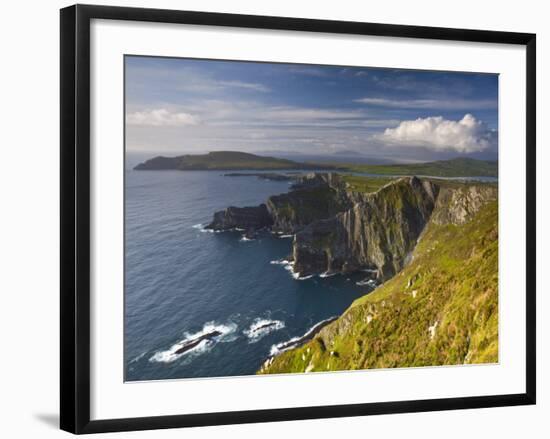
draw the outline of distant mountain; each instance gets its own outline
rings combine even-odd
[[[407,175],[428,176],[451,177],[467,177],[471,176],[498,177],[498,162],[465,158],[457,158],[453,159],[423,163],[384,165],[350,165],[349,169],[354,171],[388,175]]]
[[[260,170],[293,169],[305,170],[312,169],[336,169],[332,166],[302,163],[291,160],[234,151],[216,151],[201,155],[184,155],[173,157],[158,156],[137,165],[134,169],[137,170]]]
[[[353,150],[339,150],[333,152],[332,155],[341,156],[362,156],[364,155],[360,152]]]

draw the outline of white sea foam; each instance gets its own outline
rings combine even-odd
[[[321,321],[312,326],[304,335],[292,338],[287,341],[276,344],[272,346],[270,352],[270,356],[273,356],[285,351],[293,348],[299,341],[303,339],[307,340],[311,335],[317,331],[320,326],[323,326],[329,322],[335,319],[335,317],[331,317]]]
[[[285,270],[289,271],[293,278],[297,280],[306,280],[311,278],[315,275],[301,276],[299,272],[295,272],[294,269],[294,263],[293,261],[289,261],[285,259],[281,259],[283,260],[274,260],[270,261],[270,264],[277,265],[283,265]]]
[[[202,233],[219,233],[223,232],[223,230],[219,230],[209,229],[205,228],[206,225],[201,223],[199,223],[194,225],[191,227],[198,230]]]
[[[242,242],[247,242],[254,241],[254,239],[252,238],[247,238],[247,237],[243,235],[240,239],[239,241]]]
[[[303,337],[294,337],[285,342],[276,344],[271,346],[270,352],[270,356],[274,356],[292,348],[293,344],[300,340]],[[288,345],[288,348],[283,346]]]
[[[294,264],[295,263],[291,261],[287,261],[289,262],[284,265],[285,270],[290,271],[292,272],[293,270]]]
[[[333,273],[326,271],[328,272],[324,272],[319,275],[320,278],[326,278],[334,276],[339,273],[335,272],[331,272]]]
[[[138,361],[148,352],[146,351],[142,352],[142,353],[138,355],[130,361],[130,364]]]
[[[262,318],[256,318],[252,323],[249,328],[243,331],[243,334],[249,338],[249,342],[252,343],[257,341],[266,335],[274,331],[279,330],[285,327],[285,322],[278,320],[273,320]]]
[[[286,234],[284,235],[280,234],[282,235],[277,236],[282,239],[287,238],[292,238],[295,236],[291,234]]]
[[[219,341],[223,341],[228,338],[228,336],[236,331],[237,327],[236,323],[220,324],[212,321],[204,324],[202,330],[195,333],[184,333],[184,338],[176,343],[166,350],[161,351],[157,351],[154,355],[149,358],[149,362],[157,362],[170,363],[185,355],[193,353],[198,354],[203,353],[209,350]],[[214,331],[220,332],[221,334],[210,339],[205,339],[190,349],[182,353],[177,353],[179,349],[180,349],[188,343]]]
[[[377,286],[377,282],[375,280],[369,278],[356,282],[356,285],[361,286],[366,286],[373,287],[373,288]]]
[[[367,269],[369,268],[365,269],[361,270],[361,271],[369,273],[373,273],[374,274],[378,273],[378,269]]]
[[[270,264],[277,265],[287,265],[291,262],[285,259],[281,259],[283,260],[274,260],[270,261]]]

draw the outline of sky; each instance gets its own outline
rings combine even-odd
[[[125,60],[126,114],[126,148],[129,153],[149,153],[153,155],[195,154],[221,150],[231,150],[279,156],[294,154],[335,156],[344,155],[359,155],[376,160],[398,162],[417,162],[459,157],[498,159],[498,74],[425,71],[363,67],[329,66],[126,56]]]

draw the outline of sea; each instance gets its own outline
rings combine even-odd
[[[262,233],[255,239],[247,240],[240,231],[214,233],[203,228],[212,220],[214,212],[230,206],[254,206],[266,201],[269,196],[289,191],[289,183],[265,180],[254,177],[225,177],[222,171],[136,171],[129,169],[125,172],[125,302],[124,310],[125,381],[136,381],[253,375],[270,355],[277,353],[286,342],[302,336],[323,321],[342,314],[355,299],[372,291],[372,285],[365,285],[365,273],[296,279],[288,262],[292,246],[292,237]],[[191,348],[182,352],[181,348],[193,340],[202,340]],[[219,335],[212,338],[200,338],[214,332]]]

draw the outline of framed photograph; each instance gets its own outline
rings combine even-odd
[[[76,5],[61,10],[61,428],[74,433],[85,433],[535,404],[535,38],[533,34],[195,12]]]

